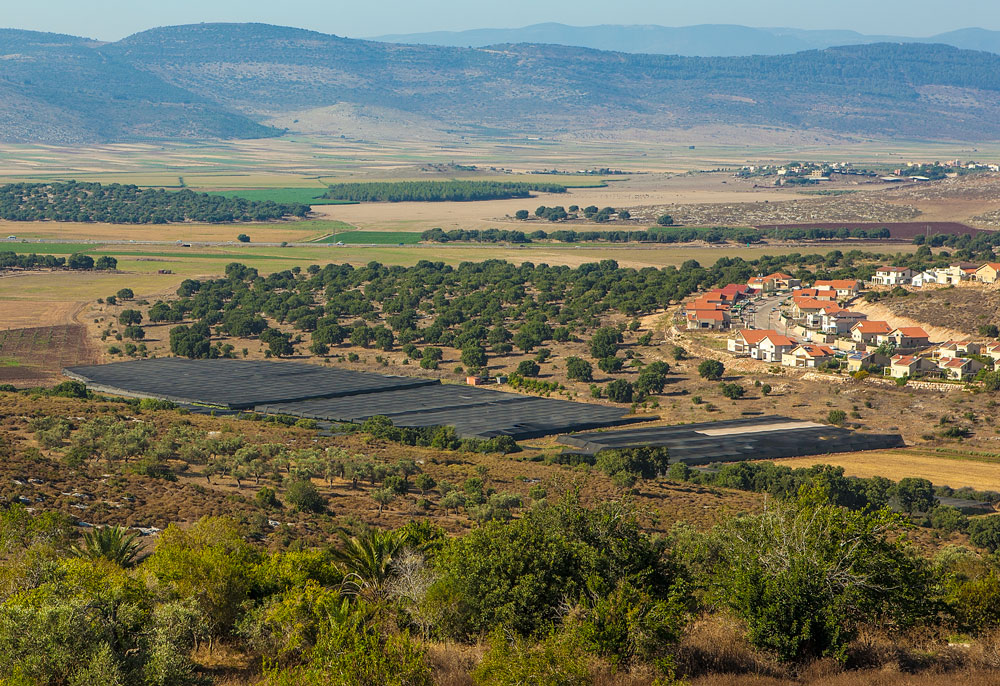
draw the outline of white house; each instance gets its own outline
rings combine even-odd
[[[883,266],[878,268],[872,279],[873,284],[885,286],[896,286],[910,284],[915,273],[912,269],[904,267]]]
[[[794,340],[786,336],[771,332],[766,337],[761,340],[757,346],[757,354],[754,358],[767,362],[773,362],[780,363],[786,353],[791,352],[797,345]]]
[[[821,329],[826,333],[837,335],[845,335],[849,333],[856,324],[867,319],[867,314],[844,309],[822,314]]]
[[[791,367],[802,368],[814,368],[834,358],[834,351],[830,348],[824,345],[806,344],[801,344],[782,356],[782,365]]]

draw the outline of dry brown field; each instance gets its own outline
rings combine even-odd
[[[848,476],[866,477],[879,476],[897,480],[903,475],[928,479],[936,485],[956,487],[970,487],[980,490],[1000,490],[1000,456],[992,458],[960,453],[960,448],[940,453],[933,450],[914,448],[886,451],[871,451],[811,457],[783,459],[775,462],[790,467],[809,467],[815,464],[827,464],[843,467]]]

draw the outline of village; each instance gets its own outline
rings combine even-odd
[[[817,280],[805,287],[801,280],[780,272],[753,277],[745,284],[731,284],[702,293],[685,305],[683,312],[686,329],[704,331],[736,331],[726,342],[726,349],[732,355],[790,368],[845,371],[860,379],[873,375],[891,378],[904,385],[910,380],[953,382],[980,381],[983,373],[1000,369],[1000,341],[934,340],[921,326],[895,326],[885,321],[869,319],[867,314],[850,308],[868,292],[900,288],[917,289],[971,282],[991,285],[1000,281],[1000,263],[979,264],[956,264],[920,272],[905,267],[881,266],[867,283],[859,279]]]

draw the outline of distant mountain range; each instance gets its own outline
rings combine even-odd
[[[573,26],[557,23],[541,23],[520,28],[502,29],[480,29],[451,32],[447,31],[379,36],[371,39],[384,42],[461,47],[483,47],[496,44],[517,43],[543,43],[622,52],[707,57],[724,56],[778,55],[837,46],[888,42],[903,43],[937,43],[965,49],[1000,53],[1000,32],[976,28],[968,28],[928,37],[911,37],[880,35],[869,35],[847,30],[810,30],[786,28],[760,28],[737,25],[715,24],[674,27],[651,25],[619,25]]]
[[[500,44],[477,49],[373,42],[263,24],[203,24],[158,28],[106,45],[70,36],[12,30],[0,31],[0,141],[67,143],[156,139],[250,138],[279,134],[283,128],[341,134],[344,111],[371,119],[468,134],[570,136],[614,136],[624,131],[705,130],[732,127],[913,139],[969,141],[1000,140],[1000,55],[935,44],[883,43],[812,50],[786,55],[744,57],[691,57],[613,52],[547,44]]]

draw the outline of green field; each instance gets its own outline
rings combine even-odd
[[[218,195],[230,198],[238,197],[246,200],[259,202],[270,201],[278,203],[318,205],[329,205],[358,204],[352,201],[332,199],[322,197],[328,188],[290,188],[252,189],[213,191],[207,191],[212,195]]]
[[[104,248],[102,244],[88,243],[28,243],[14,242],[6,243],[0,242],[0,252],[10,251],[20,254],[57,255],[80,253],[92,253]]]
[[[346,231],[327,236],[311,242],[319,244],[334,244],[340,242],[347,244],[358,244],[381,245],[405,244],[410,245],[420,243],[420,234],[415,232]]]

